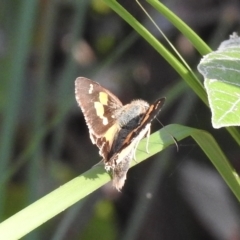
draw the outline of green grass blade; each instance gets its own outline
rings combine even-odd
[[[179,125],[175,124],[174,125],[170,125],[166,127],[166,130],[172,134],[178,141],[186,137],[187,133],[188,134],[197,142],[199,146],[207,156],[212,163],[218,171],[230,188],[235,195],[238,200],[240,200],[240,182],[239,177],[237,173],[232,167],[224,154],[212,135],[205,131]]]
[[[203,102],[208,106],[208,101],[206,93],[202,84],[199,80],[195,75],[171,54],[155,37],[128,12],[117,2],[114,0],[104,0],[105,3],[110,7],[118,14],[144,38],[158,53],[162,55],[165,59],[179,74],[192,89]],[[180,30],[184,29],[186,36],[190,37],[191,41],[197,41],[193,45],[202,53],[207,53],[212,50],[207,47],[205,43],[200,40],[200,38],[197,38],[195,34],[192,30],[191,32],[189,27],[187,28],[185,24],[166,8],[162,5],[158,5],[156,1],[154,0],[150,2],[155,4],[159,11],[163,11],[165,15],[171,16],[173,23],[177,25]],[[232,127],[226,129],[231,135],[236,142],[240,145],[240,134],[238,130]],[[178,25],[177,24],[178,19],[180,21]],[[202,44],[202,46],[198,45]]]
[[[103,168],[103,166],[98,165],[60,187],[16,214],[0,224],[0,236],[4,239],[18,239],[25,235],[48,220],[88,195],[110,180],[110,176]],[[187,137],[191,136],[199,145],[212,162],[239,200],[240,200],[240,195],[239,178],[228,162],[225,156],[212,136],[205,131],[191,128],[175,124],[172,124],[151,135],[149,148],[150,154],[146,153],[146,138],[139,145],[137,153],[137,159],[138,163],[159,152],[174,143],[171,134],[179,141]],[[132,166],[138,164],[133,161]],[[14,231],[9,231],[9,229],[14,229]]]
[[[165,59],[178,73],[186,82],[206,105],[208,105],[207,96],[202,84],[194,74],[192,71],[191,71],[181,62],[156,39],[149,31],[128,12],[117,2],[112,0],[104,0],[105,3],[110,7],[118,14],[144,38],[157,52],[165,58]]]
[[[201,55],[209,54],[207,53],[211,52],[211,49],[210,48],[197,34],[186,24],[177,16],[159,1],[155,0],[147,0],[148,4],[149,3],[158,11],[170,21],[175,27],[179,29],[179,30],[193,45],[198,51]]]
[[[37,12],[38,1],[22,1],[19,12],[19,19],[14,38],[12,45],[13,51],[12,60],[8,75],[9,86],[7,96],[7,105],[6,105],[3,113],[2,128],[0,140],[1,143],[0,148],[0,174],[3,174],[6,170],[9,161],[12,156],[14,140],[14,138],[16,127],[19,121],[18,118],[18,114],[20,109],[21,98],[23,94],[23,85],[25,78],[25,74],[29,53],[31,46],[30,42],[33,36],[33,32],[34,20],[37,16],[36,12]],[[4,187],[3,185],[0,194],[1,195],[0,202],[0,219],[1,219],[3,212],[5,198],[6,194],[4,194]]]

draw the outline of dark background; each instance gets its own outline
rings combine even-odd
[[[211,113],[164,59],[144,40],[114,12],[101,1],[73,0],[61,0],[17,1],[11,0],[0,2],[0,120],[0,220],[2,221],[63,184],[87,170],[100,160],[97,147],[92,145],[83,116],[75,101],[74,84],[76,77],[81,76],[93,79],[114,93],[124,104],[134,99],[142,98],[151,103],[157,98],[165,96],[167,101],[158,118],[163,124],[178,123],[205,130],[212,133],[236,169],[239,170],[239,149],[224,129],[213,130],[211,126]],[[231,192],[206,157],[193,140],[187,139],[178,143],[179,152],[175,145],[131,169],[128,173],[127,181],[121,193],[116,192],[109,183],[82,201],[32,232],[24,239],[122,239],[207,240],[239,240],[239,206]],[[204,0],[200,1],[182,0],[167,0],[163,2],[182,19],[214,49],[234,31],[239,32],[240,20],[240,2],[236,0]],[[142,3],[146,9],[194,71],[201,57],[184,36],[165,19],[145,2]],[[119,2],[142,23],[164,44],[172,51],[135,1],[124,0]],[[161,126],[156,120],[152,127],[152,131],[158,130]]]

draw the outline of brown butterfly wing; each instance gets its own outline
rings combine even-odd
[[[75,93],[76,99],[80,107],[81,108],[89,130],[90,137],[93,143],[97,145],[100,150],[100,154],[102,155],[105,160],[107,160],[109,151],[110,151],[114,138],[119,131],[120,127],[115,118],[114,114],[117,110],[123,106],[119,99],[109,91],[96,82],[89,79],[82,77],[78,77],[75,82]]]

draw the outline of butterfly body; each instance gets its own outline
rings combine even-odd
[[[91,141],[98,146],[101,157],[102,155],[106,171],[111,171],[113,180],[113,184],[117,190],[120,190],[124,184],[131,160],[133,159],[135,150],[140,140],[146,136],[150,131],[151,122],[156,116],[164,103],[165,98],[161,98],[151,105],[143,100],[135,100],[126,105],[122,105],[119,99],[109,91],[98,84],[98,83],[83,77],[78,77],[75,82],[75,89],[76,99],[83,112],[89,131]]]
[[[117,110],[115,114],[116,120],[116,124],[120,127],[114,138],[114,140],[111,149],[109,153],[108,158],[111,158],[113,154],[117,152],[121,147],[124,141],[130,132],[137,126],[138,126],[142,117],[149,105],[145,101],[141,100],[136,100],[134,101],[133,101],[129,104],[122,107],[118,110]]]

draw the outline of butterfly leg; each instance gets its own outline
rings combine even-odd
[[[140,141],[141,140],[139,140],[134,147],[133,152],[133,159],[137,164],[138,162],[136,159],[136,152],[138,145]]]
[[[146,131],[145,137],[147,138],[146,147],[146,152],[149,154],[148,148],[149,144],[150,130],[151,132],[150,126],[150,124],[148,128],[147,129],[147,133]],[[136,150],[140,141],[141,141],[141,137],[137,142],[135,146],[134,147],[134,161],[138,163],[136,160]]]
[[[148,148],[149,144],[150,130],[151,130],[149,126],[147,133],[146,134],[147,141],[146,142],[146,151],[149,155],[149,151]]]

